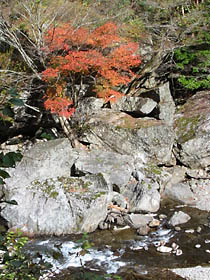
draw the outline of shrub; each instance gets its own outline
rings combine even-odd
[[[2,266],[0,270],[0,280],[34,280],[38,279],[42,274],[40,267],[34,263],[24,254],[22,250],[24,246],[27,242],[28,238],[22,236],[21,232],[10,232],[5,235],[0,235],[0,248],[4,253],[2,257],[1,264]]]

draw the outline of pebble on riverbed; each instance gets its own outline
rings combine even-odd
[[[159,252],[164,253],[171,253],[173,249],[171,247],[165,246],[164,245],[157,248],[158,253]]]
[[[196,231],[193,229],[189,229],[185,230],[185,233],[194,233]]]
[[[175,228],[176,231],[181,231],[181,227],[177,226]]]
[[[199,225],[196,230],[197,233],[201,233],[202,229]]]
[[[174,242],[173,242],[171,246],[173,249],[173,250],[177,250],[179,247],[179,245]]]
[[[171,247],[162,245],[156,248],[158,249],[155,249],[159,252],[164,253],[172,253],[176,255],[177,256],[183,255],[181,254],[183,253],[181,249],[179,249],[179,245],[174,242],[175,243],[172,243]]]
[[[156,219],[154,219],[150,222],[149,223],[149,227],[153,227],[151,228],[156,227],[160,226],[160,220]]]
[[[159,217],[160,220],[163,220],[167,218],[167,215],[163,214],[160,214]]]
[[[147,235],[150,231],[150,227],[146,225],[142,225],[144,226],[140,226],[137,230],[138,231],[136,231],[138,235],[142,235],[143,236]]]
[[[181,249],[177,249],[175,253],[176,256],[179,256],[183,254],[183,253]]]
[[[182,224],[188,222],[191,218],[190,216],[182,211],[177,211],[179,212],[175,212],[171,218],[169,222],[172,226],[178,226],[176,225]]]

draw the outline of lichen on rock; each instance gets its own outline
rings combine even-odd
[[[176,119],[174,125],[176,136],[176,144],[174,150],[175,155],[179,161],[183,163],[186,166],[193,168],[207,168],[210,164],[210,113],[210,98],[209,91],[203,91],[195,94],[195,95],[188,99],[186,103],[177,111]]]

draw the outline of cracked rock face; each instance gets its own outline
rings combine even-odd
[[[113,151],[117,152],[121,154],[131,155],[135,154],[135,157],[141,159],[145,162],[150,162],[162,164],[166,164],[172,162],[172,148],[175,136],[172,127],[168,125],[163,121],[150,118],[134,118],[122,112],[114,112],[108,109],[103,109],[103,110],[92,115],[85,124],[88,129],[81,134],[80,139],[81,141],[88,142],[92,148]]]
[[[83,126],[79,134],[79,140],[88,146],[88,150],[72,149],[67,139],[59,139],[34,145],[30,150],[26,152],[22,160],[15,169],[9,170],[10,178],[6,179],[6,185],[3,191],[7,200],[16,200],[18,205],[3,205],[2,216],[9,221],[10,227],[19,227],[32,234],[59,234],[77,233],[85,231],[90,232],[95,230],[100,222],[106,220],[108,204],[112,202],[132,212],[138,211],[155,212],[159,210],[160,200],[162,194],[186,204],[205,210],[210,210],[209,195],[210,195],[209,184],[210,148],[210,103],[209,92],[201,92],[194,95],[177,112],[173,128],[172,124],[174,113],[174,104],[170,95],[168,84],[159,87],[159,100],[152,102],[149,97],[139,98],[126,97],[126,101],[120,105],[114,104],[116,110],[103,108],[103,102],[94,98],[86,99],[84,105],[80,104],[79,113],[83,113],[88,105],[88,116],[84,114],[82,120]],[[136,110],[146,115],[155,106],[159,111],[159,118],[143,117],[134,117],[118,110]],[[175,156],[181,166],[176,166]],[[148,105],[145,112],[141,109]],[[116,219],[115,215],[109,219]],[[124,222],[119,220],[119,224]]]
[[[9,223],[9,227],[14,228],[20,228],[25,233],[30,235],[51,234],[58,235],[83,232],[85,231],[90,232],[95,230],[101,220],[105,219],[108,205],[110,192],[109,187],[102,175],[94,174],[85,175],[81,178],[77,177],[71,177],[71,168],[78,157],[78,153],[71,148],[67,139],[60,139],[56,140],[37,144],[25,154],[22,160],[15,169],[11,169],[11,177],[6,180],[5,199],[17,201],[18,205],[12,205],[6,204],[1,214]]]
[[[8,192],[8,198],[17,201],[18,205],[17,207],[8,206],[2,211],[2,215],[9,221],[9,228],[18,228],[28,235],[59,235],[94,231],[98,226],[99,222],[104,219],[106,216],[109,194],[108,186],[105,180],[101,176],[95,175],[87,175],[82,178],[66,177],[57,177],[44,180],[37,180],[26,186],[19,186],[20,190],[13,191],[13,194]]]
[[[138,182],[132,181],[127,184],[126,187],[122,188],[122,191],[121,191],[124,196],[128,198],[129,204],[129,210],[132,212],[144,211],[149,212],[155,212],[159,210],[160,206],[160,200],[159,185],[151,180],[142,180],[144,181]]]
[[[105,220],[107,214],[108,204],[112,201],[131,211],[141,210],[153,212],[159,210],[160,202],[159,185],[151,181],[144,180],[138,181],[133,177],[135,166],[135,160],[132,156],[119,154],[114,152],[97,150],[89,151],[76,149],[72,149],[67,139],[60,139],[47,142],[37,143],[28,151],[24,155],[22,161],[18,164],[16,168],[9,171],[11,177],[6,180],[5,199],[17,201],[18,205],[13,205],[5,204],[1,214],[9,223],[9,227],[18,227],[28,234],[52,234],[56,235],[94,231],[100,222]],[[136,183],[131,187],[130,182],[131,178]]]
[[[209,91],[202,91],[189,98],[187,102],[181,107],[177,113],[175,123],[174,125],[176,134],[176,146],[174,150],[176,156],[182,164],[191,168],[208,168],[210,165],[210,107],[210,96]]]

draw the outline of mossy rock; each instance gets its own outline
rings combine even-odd
[[[93,184],[89,181],[85,180],[83,180],[80,178],[65,177],[63,176],[64,177],[50,178],[43,181],[36,180],[31,183],[33,184],[29,187],[34,190],[34,194],[36,191],[40,191],[44,194],[46,198],[51,198],[55,199],[58,197],[59,193],[59,188],[63,188],[64,193],[71,193],[69,192],[78,193],[83,193],[88,191],[88,188]]]
[[[155,165],[149,164],[151,165],[148,165],[145,169],[146,172],[156,175],[161,175],[162,172],[161,168],[156,165]]]
[[[210,103],[210,91],[203,91],[197,93],[193,96],[178,110],[174,126],[176,137],[177,142],[174,146],[174,153],[177,159],[186,166],[193,168],[206,168],[210,163],[210,154],[209,147],[210,135],[209,131]]]
[[[182,144],[194,138],[198,135],[205,134],[205,130],[204,132],[200,127],[200,125],[206,118],[207,120],[209,115],[210,101],[210,96],[209,91],[203,91],[198,93],[193,96],[181,107],[179,109],[177,112],[177,116],[178,116],[175,122],[175,128],[177,136],[178,143]]]
[[[179,143],[182,144],[192,139],[196,136],[196,131],[202,118],[198,113],[197,115],[193,116],[188,116],[190,117],[184,116],[179,118],[176,122],[176,129]]]

